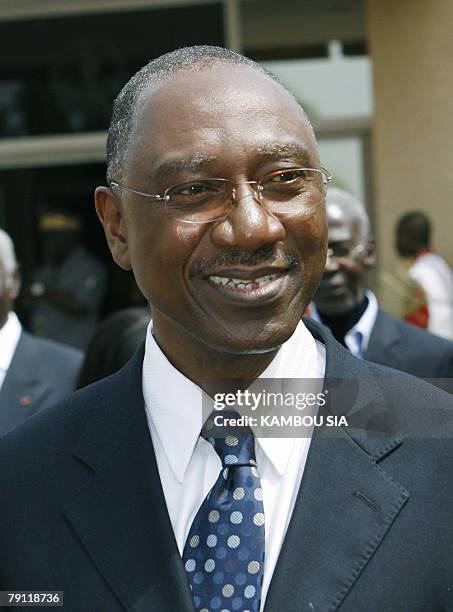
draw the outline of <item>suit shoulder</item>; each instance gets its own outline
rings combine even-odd
[[[439,337],[427,331],[397,319],[391,316],[380,308],[371,333],[365,357],[368,360],[402,370],[421,378],[432,379],[438,379],[434,384],[442,388],[446,388],[450,386],[446,379],[453,378],[453,342],[444,338]]]
[[[393,319],[398,327],[401,333],[415,342],[423,342],[424,345],[449,352],[453,355],[453,342],[445,338],[435,335],[428,331],[410,324],[405,321]]]
[[[431,384],[423,379],[419,378],[405,372],[381,365],[370,362],[366,362],[368,367],[378,383],[385,396],[392,401],[395,406],[402,407],[419,407],[424,410],[429,411],[439,408],[445,408],[453,413],[453,396],[445,391]]]
[[[70,359],[83,359],[83,352],[71,346],[43,338],[34,336],[27,334],[30,341],[35,345],[37,349],[43,352],[56,354],[60,356],[64,356]]]
[[[25,462],[29,462],[38,456],[59,453],[65,448],[71,446],[77,439],[106,390],[108,378],[95,384],[75,392],[47,409],[34,415],[12,431],[0,437],[0,466],[14,466],[21,457]]]
[[[34,336],[27,333],[26,338],[29,344],[33,345],[34,349],[45,357],[49,357],[56,358],[70,364],[80,365],[84,356],[83,352],[73,347],[47,339]]]

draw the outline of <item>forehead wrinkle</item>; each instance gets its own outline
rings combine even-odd
[[[255,149],[257,153],[263,156],[272,157],[277,159],[290,158],[296,158],[301,160],[305,163],[309,161],[310,157],[308,149],[302,145],[297,143],[282,143],[275,142],[271,143],[265,143],[256,147]]]
[[[195,153],[188,157],[182,158],[176,157],[164,160],[153,169],[156,174],[176,174],[179,172],[193,172],[206,165],[218,159],[216,155],[204,153]],[[308,149],[302,145],[295,143],[287,143],[271,142],[249,147],[249,151],[256,153],[261,156],[275,158],[275,159],[292,158],[302,161],[304,164],[309,162],[310,156]]]
[[[164,175],[187,171],[191,172],[195,171],[201,167],[214,161],[218,158],[213,154],[195,153],[187,157],[176,157],[165,159],[153,168],[153,172],[156,174],[164,174]]]

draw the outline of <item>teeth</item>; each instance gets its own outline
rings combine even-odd
[[[209,279],[215,284],[222,286],[226,286],[231,285],[239,289],[245,289],[260,288],[261,286],[270,282],[277,278],[278,274],[273,274],[271,275],[267,275],[248,281],[241,279],[229,278],[218,276],[210,276]]]
[[[229,281],[230,279],[222,277],[216,276],[209,276],[210,280],[216,284],[221,286],[226,285]]]

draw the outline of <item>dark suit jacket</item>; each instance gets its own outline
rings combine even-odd
[[[0,434],[6,433],[32,415],[44,409],[66,397],[74,388],[77,376],[83,357],[83,353],[70,347],[31,336],[23,330],[2,386],[0,390]]]
[[[377,363],[401,370],[421,378],[453,378],[453,342],[439,337],[405,322],[396,319],[379,309],[376,321],[372,331],[367,349],[364,358]]]
[[[191,595],[166,508],[143,404],[141,375],[143,347],[120,372],[70,396],[66,401],[33,418],[0,440],[0,589],[63,590],[66,611],[194,612]],[[395,431],[382,438],[359,436],[341,426],[332,438],[319,429],[313,438],[295,508],[267,596],[265,612],[327,611],[358,612],[439,612],[453,609],[452,569],[453,565],[453,458],[450,441],[434,439],[404,439]],[[318,325],[307,323],[326,343],[327,377],[367,378],[371,395],[364,403],[375,402],[400,424],[419,412],[430,419],[433,406],[452,417],[451,396],[416,378],[355,358]],[[326,409],[333,414],[346,413],[350,407],[329,399]]]

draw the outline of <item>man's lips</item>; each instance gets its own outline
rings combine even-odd
[[[203,278],[221,277],[219,278],[236,279],[241,280],[246,282],[249,281],[267,276],[286,273],[289,269],[288,266],[277,266],[273,266],[237,267],[211,269],[207,272],[203,273]]]
[[[256,290],[264,287],[281,277],[282,273],[274,273],[276,274],[265,275],[255,278],[247,279],[243,279],[236,277],[209,276],[208,280],[215,285],[234,291],[242,291],[244,292],[252,290]]]
[[[273,299],[279,295],[284,289],[288,281],[290,271],[288,267],[284,267],[268,266],[270,267],[252,268],[233,268],[211,271],[204,278],[215,291],[223,297],[243,304],[258,305],[263,302]]]

